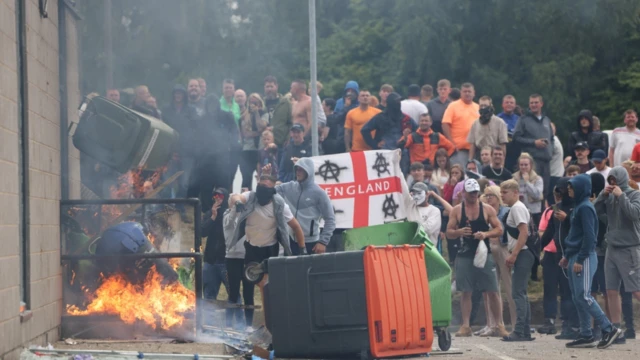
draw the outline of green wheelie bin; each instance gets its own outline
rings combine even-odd
[[[405,244],[416,245],[425,244],[425,261],[427,269],[431,301],[432,317],[434,330],[438,335],[438,343],[441,350],[446,352],[451,346],[451,336],[448,330],[452,318],[451,297],[451,269],[449,265],[430,241],[421,225],[415,222],[400,222],[352,229],[343,232],[345,251],[361,250],[370,245],[381,246],[389,244],[394,245],[401,245]]]

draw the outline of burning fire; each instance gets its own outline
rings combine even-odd
[[[162,167],[149,176],[145,172],[144,168],[138,168],[127,172],[118,177],[117,184],[110,187],[110,199],[144,198],[144,196],[158,186],[162,176],[166,171],[168,167]],[[109,220],[115,219],[121,215],[124,209],[118,205],[104,205],[103,210],[108,216]]]
[[[166,330],[175,326],[182,325],[185,318],[183,314],[195,309],[195,294],[178,282],[167,285],[162,284],[163,277],[159,274],[154,266],[147,275],[143,285],[133,285],[122,275],[118,274],[104,279],[84,311],[73,305],[67,305],[67,313],[76,316],[103,314],[117,315],[125,324],[132,324],[139,320],[144,322],[154,329],[158,326]]]

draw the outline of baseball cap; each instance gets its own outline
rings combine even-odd
[[[417,191],[424,192],[428,192],[429,190],[428,186],[425,183],[421,182],[417,182],[412,186],[411,191]]]
[[[581,141],[575,144],[574,149],[580,149],[580,148],[584,149],[588,149],[589,147],[587,143],[588,142]]]
[[[304,132],[305,130],[304,126],[301,124],[296,123],[291,126],[290,131],[297,131]]]
[[[469,193],[472,192],[479,192],[480,190],[480,186],[476,179],[467,179],[464,183],[464,188],[465,192]]]
[[[593,152],[592,159],[594,161],[598,161],[598,162],[602,161],[607,157],[604,151],[600,149],[597,150]]]

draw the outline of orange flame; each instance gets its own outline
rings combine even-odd
[[[66,310],[69,315],[80,316],[98,314],[107,314],[119,316],[121,320],[127,324],[132,324],[139,320],[156,329],[158,325],[165,330],[173,327],[182,325],[184,320],[184,313],[195,310],[195,294],[186,288],[178,282],[167,285],[162,284],[163,277],[159,274],[154,266],[147,275],[145,282],[141,285],[132,285],[123,275],[117,274],[103,280],[102,284],[96,291],[91,301],[84,311],[74,305],[68,305]]]

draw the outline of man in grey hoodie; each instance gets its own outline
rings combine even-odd
[[[605,258],[605,280],[610,313],[612,322],[618,327],[621,321],[621,304],[619,292],[622,281],[626,291],[632,293],[636,300],[640,301],[640,193],[629,186],[629,174],[623,166],[617,166],[610,170],[607,180],[608,184],[598,197],[595,203],[597,213],[607,213],[608,226],[606,235],[607,247]]]
[[[333,207],[327,194],[320,186],[315,183],[315,173],[313,160],[309,158],[300,158],[294,165],[296,180],[281,184],[276,186],[276,192],[284,198],[304,231],[305,241],[307,252],[319,254],[324,253],[329,243],[335,228],[335,216]],[[297,253],[298,247],[296,243],[292,242],[291,245],[293,254]],[[320,219],[324,219],[324,226],[321,233],[319,230],[319,225]],[[265,167],[262,172],[269,171]]]

